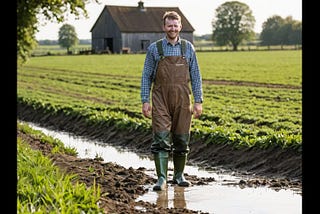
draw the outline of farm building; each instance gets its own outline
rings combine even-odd
[[[138,53],[145,52],[147,47],[153,42],[161,38],[165,35],[162,28],[163,24],[162,17],[165,11],[175,11],[180,14],[182,21],[182,29],[180,33],[181,37],[193,42],[193,35],[194,29],[192,26],[178,7],[145,7],[143,2],[139,1],[137,6],[117,6],[105,5],[102,11],[90,31],[92,38],[92,50],[96,53],[103,53],[107,52],[116,53],[129,53],[127,52]]]

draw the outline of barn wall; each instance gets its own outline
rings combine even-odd
[[[96,53],[103,52],[107,51],[107,49],[111,51],[112,52],[119,53],[121,49],[122,45],[121,44],[121,34],[118,27],[106,9],[105,9],[100,16],[91,32],[92,34],[92,48]]]
[[[184,39],[189,40],[193,45],[193,33],[185,32],[180,32],[180,37]]]
[[[153,42],[164,37],[165,35],[163,32],[161,33],[122,33],[122,45],[121,49],[126,51],[129,47],[130,52],[135,53],[139,53],[144,52],[146,51],[148,46]],[[181,37],[190,41],[193,43],[193,34],[191,33],[180,33]]]
[[[164,32],[152,33],[121,33],[113,18],[109,15],[108,9],[104,8],[102,12],[91,31],[92,38],[91,39],[92,43],[91,48],[96,53],[123,53],[124,51],[128,52],[137,53],[145,52],[148,46],[153,42],[163,37],[165,34]],[[193,32],[180,32],[181,37],[190,41],[193,43]]]
[[[153,42],[163,37],[163,33],[122,33],[122,48],[130,48],[130,52],[134,53],[145,52],[148,46]]]

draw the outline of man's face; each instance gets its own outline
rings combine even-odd
[[[165,25],[163,27],[164,32],[166,32],[168,38],[173,40],[174,39],[178,37],[180,30],[181,32],[182,27],[181,22],[177,21],[179,20],[166,19],[165,21]]]

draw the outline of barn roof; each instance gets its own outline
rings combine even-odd
[[[101,15],[107,10],[119,28],[121,32],[163,32],[162,25],[163,25],[162,18],[163,14],[167,11],[174,11],[178,12],[181,17],[182,23],[182,32],[192,32],[195,30],[183,14],[178,7],[144,7],[142,2],[139,2],[139,5],[135,7],[133,6],[117,6],[105,5],[105,6],[98,18],[91,29],[90,32],[92,31]]]

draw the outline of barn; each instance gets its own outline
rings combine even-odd
[[[181,37],[193,42],[193,35],[194,29],[192,26],[178,7],[145,7],[143,2],[139,1],[137,6],[123,6],[105,5],[103,9],[90,31],[91,33],[92,52],[99,53],[144,53],[149,45],[153,42],[163,37],[164,33],[162,29],[163,22],[162,21],[162,17],[165,11],[175,11],[180,14],[182,21],[182,29],[180,33]]]

